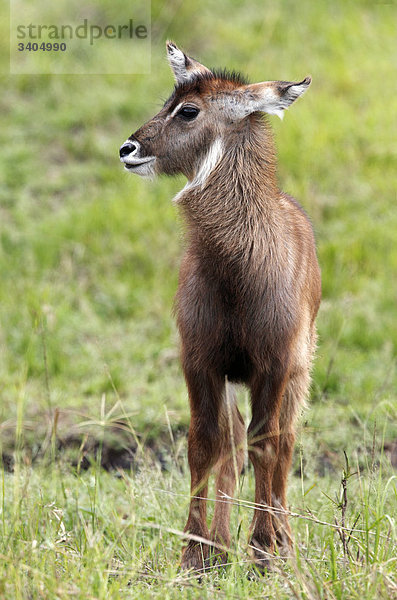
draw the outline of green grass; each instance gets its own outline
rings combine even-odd
[[[2,472],[3,483],[0,528],[0,598],[119,598],[123,597],[250,598],[390,598],[396,595],[396,484],[387,449],[397,440],[396,368],[397,232],[396,162],[397,98],[395,92],[395,3],[347,2],[241,2],[162,3],[152,0],[152,74],[147,76],[7,76],[7,15],[0,21],[3,61],[0,101],[0,421],[2,451],[15,456],[15,473]],[[182,538],[170,530],[183,530],[188,491],[184,436],[173,445],[168,430],[184,429],[188,422],[187,394],[178,362],[178,339],[171,310],[183,244],[181,223],[171,199],[184,183],[182,178],[146,182],[122,172],[116,155],[127,136],[155,113],[172,88],[172,79],[164,57],[164,41],[168,36],[210,66],[225,66],[245,72],[252,80],[314,78],[309,93],[280,121],[272,117],[278,149],[280,187],[297,197],[313,218],[323,279],[323,300],[318,320],[319,346],[314,371],[310,406],[301,423],[289,495],[291,510],[302,516],[293,519],[297,562],[280,563],[268,580],[247,580],[246,541],[251,511],[244,502],[252,499],[252,472],[247,472],[238,495],[242,503],[233,510],[234,531],[242,524],[229,571],[208,575],[201,584],[177,571]],[[70,465],[69,454],[58,452],[55,437],[88,434],[115,444],[143,443],[138,471],[117,476],[94,465],[86,473]],[[347,524],[350,529],[360,513],[350,544],[353,557],[346,560],[334,520],[341,521],[341,509],[328,498],[339,494],[345,449],[356,475],[348,480]],[[169,452],[165,471],[145,449],[146,441],[157,437]],[[72,451],[78,463],[84,451]],[[121,421],[127,430],[116,434]],[[247,398],[241,393],[243,413]]]
[[[216,596],[228,598],[374,598],[387,599],[395,597],[396,526],[392,516],[396,499],[389,467],[383,459],[377,467],[370,465],[366,474],[354,474],[347,480],[346,535],[349,554],[344,559],[338,530],[341,526],[340,493],[337,477],[317,477],[307,482],[296,477],[291,482],[290,501],[296,516],[292,518],[297,554],[286,563],[275,556],[273,572],[264,578],[253,579],[247,553],[248,529],[252,511],[248,500],[252,498],[252,477],[243,476],[238,494],[239,500],[233,510],[232,525],[236,535],[229,558],[230,564],[226,570],[216,570],[205,575],[201,584],[192,574],[178,572],[178,560],[187,505],[186,484],[186,463],[169,459],[166,472],[144,459],[137,473],[106,473],[95,463],[88,472],[71,471],[62,461],[55,466],[30,468],[17,461],[14,474],[3,475],[3,514],[0,526],[3,542],[0,554],[6,569],[0,580],[1,598],[212,598]]]

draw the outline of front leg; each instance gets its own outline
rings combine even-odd
[[[209,540],[210,536],[207,525],[206,516],[206,502],[208,490],[208,480],[212,466],[216,463],[219,457],[221,442],[219,431],[219,413],[224,387],[223,379],[212,374],[195,372],[185,364],[184,369],[189,395],[191,414],[188,442],[188,459],[191,475],[191,499],[188,517],[184,532]],[[210,546],[191,539],[183,550],[181,568],[192,568],[196,570],[202,570],[209,555]]]

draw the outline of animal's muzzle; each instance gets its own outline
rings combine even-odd
[[[119,154],[121,159],[131,154],[136,154],[136,153],[138,149],[138,145],[129,140],[128,140],[120,147]]]

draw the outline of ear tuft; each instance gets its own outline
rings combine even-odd
[[[283,102],[287,104],[286,108],[296,100],[300,96],[305,92],[311,83],[312,79],[309,75],[305,79],[300,82],[294,83],[286,83],[282,82],[279,87],[280,98]]]
[[[269,81],[241,86],[236,92],[233,103],[230,104],[229,109],[233,118],[238,119],[244,118],[249,114],[256,112],[264,112],[268,114],[274,114],[283,120],[284,111],[300,96],[306,91],[311,82],[311,77],[309,76],[299,82],[275,81]]]
[[[169,59],[180,59],[180,58],[185,56],[183,52],[179,49],[175,43],[170,40],[167,40],[166,45],[167,54]]]
[[[178,48],[174,42],[168,40],[166,43],[167,55],[171,69],[172,69],[177,84],[185,83],[192,79],[195,76],[199,74],[210,73],[210,71],[203,65],[194,59],[186,55],[183,51]]]
[[[300,84],[300,85],[304,85],[308,87],[311,83],[312,81],[312,77],[309,75],[304,78],[304,79]]]
[[[175,80],[179,83],[187,79],[186,74],[186,68],[187,58],[183,52],[171,41],[167,41],[166,44],[167,55],[170,66],[174,74]]]

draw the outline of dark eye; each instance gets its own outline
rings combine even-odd
[[[187,120],[191,120],[195,118],[198,114],[199,113],[199,109],[195,107],[189,106],[184,106],[179,110],[177,114],[183,118]]]

